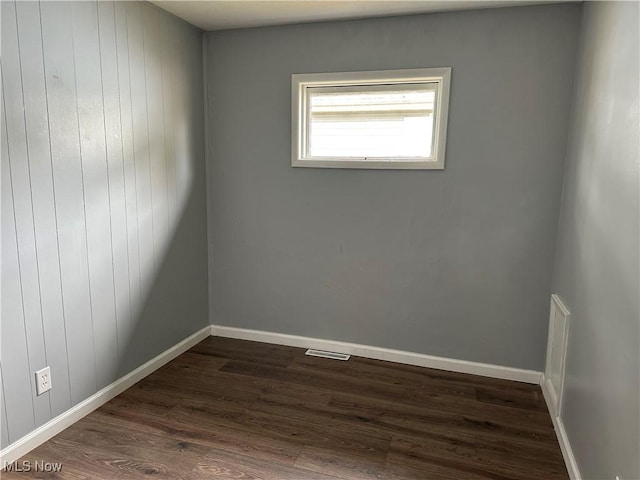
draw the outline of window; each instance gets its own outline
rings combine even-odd
[[[427,69],[309,74],[292,74],[292,166],[298,167],[396,169],[443,169],[444,165],[450,77],[451,68],[431,68]]]

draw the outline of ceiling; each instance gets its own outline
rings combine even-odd
[[[187,0],[154,0],[150,2],[206,31],[263,26],[370,17],[459,10],[529,5],[547,3],[559,3],[553,0],[547,1],[477,0],[473,1],[443,0],[266,0],[204,0],[199,1]]]

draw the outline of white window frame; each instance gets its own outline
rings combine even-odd
[[[444,169],[451,71],[450,67],[330,73],[292,74],[292,167],[335,168],[380,169]],[[427,160],[404,157],[385,157],[368,160],[364,158],[356,160],[352,157],[316,157],[308,155],[308,87],[335,87],[365,85],[399,85],[411,83],[436,83],[435,111],[433,127],[434,131],[431,157]]]

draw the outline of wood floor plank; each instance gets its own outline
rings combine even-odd
[[[371,480],[380,478],[385,468],[386,456],[377,459],[370,456],[363,456],[352,453],[334,449],[330,449],[311,446],[305,446],[294,465],[302,469],[335,476],[339,478],[346,478],[354,480]]]
[[[546,413],[547,409],[545,401],[540,390],[522,391],[514,391],[504,387],[486,386],[476,388],[476,399],[481,402],[497,405],[502,405],[522,409],[528,409],[540,411]]]
[[[163,375],[175,374],[178,375],[190,376],[196,374],[205,374],[216,371],[226,363],[228,359],[207,355],[202,355],[189,351],[187,351],[175,359],[165,365],[162,370]]]
[[[323,372],[313,372],[279,368],[268,365],[251,364],[239,361],[230,361],[219,371],[233,374],[277,380],[302,386],[307,386],[340,392],[350,392],[380,398],[400,398],[406,393],[404,387],[380,383]]]
[[[384,471],[380,477],[381,480],[480,480],[491,480],[492,477],[482,476],[435,464],[427,463],[421,460],[391,457],[387,463]]]
[[[390,376],[407,375],[412,374],[452,384],[460,384],[465,386],[474,387],[499,386],[514,390],[522,390],[529,391],[538,389],[538,386],[530,384],[501,379],[437,369],[403,364],[360,357],[352,357],[351,361],[355,369],[365,366],[375,371],[384,370],[388,371]]]
[[[337,477],[300,468],[268,463],[262,460],[247,456],[220,451],[213,451],[198,464],[191,473],[192,480],[221,479],[264,480],[336,480]]]
[[[135,386],[138,388],[156,394],[161,393],[178,401],[183,400],[188,401],[200,399],[204,402],[215,400],[230,402],[239,405],[248,406],[257,399],[264,390],[269,387],[270,382],[257,378],[247,378],[242,381],[236,378],[232,378],[219,372],[209,372],[207,376],[191,377],[176,377],[172,375],[164,375],[160,372],[157,372]]]
[[[358,362],[356,357],[347,362],[337,362],[333,360],[315,357],[294,358],[289,368],[310,371],[328,372],[339,375],[375,382],[379,382],[413,389],[427,388],[431,391],[456,396],[467,396],[474,399],[477,394],[474,387],[460,383],[448,382],[419,371],[406,371],[389,368],[383,365]]]
[[[435,436],[454,436],[459,439],[480,438],[493,439],[500,438],[519,446],[533,444],[549,444],[555,446],[550,440],[555,440],[553,430],[535,424],[535,420],[527,419],[512,412],[502,413],[497,418],[495,412],[488,414],[472,410],[469,405],[459,406],[459,410],[447,411],[437,407],[432,409],[426,402],[424,406],[370,398],[348,394],[337,393],[332,398],[330,405],[346,413],[366,415],[371,417],[370,424],[383,432],[396,436],[401,436],[410,438],[424,436],[431,438]],[[529,425],[533,425],[533,431],[529,430]]]
[[[491,475],[475,465],[473,461],[475,454],[475,449],[465,445],[459,446],[456,442],[428,441],[417,442],[394,438],[391,444],[387,459],[388,465],[411,466],[415,469],[431,473],[435,469],[442,469],[457,472],[459,478],[466,478],[470,476],[480,478],[493,478],[497,480],[509,480],[503,477]]]
[[[21,461],[62,462],[62,472],[3,472],[3,479],[29,478],[122,480],[152,478],[191,480],[211,479],[298,480],[567,480],[568,476],[540,386],[355,357],[346,362],[305,356],[303,349],[247,341],[210,337],[186,352],[22,458]]]
[[[262,343],[243,340],[233,340],[231,344],[228,340],[220,337],[208,337],[190,350],[194,353],[208,355],[225,359],[261,364],[284,367],[288,366],[293,359],[304,355],[304,351],[296,348]]]
[[[115,423],[105,416],[89,416],[63,432],[57,439],[77,445],[85,445],[108,452],[121,455],[125,458],[135,458],[152,462],[166,462],[173,466],[182,470],[191,470],[197,462],[211,450],[209,446],[164,435],[160,431],[152,433],[148,430],[139,431],[136,424]]]
[[[54,438],[36,449],[29,456],[33,462],[38,461],[63,462],[62,470],[55,478],[78,478],[102,480],[152,478],[165,478],[173,480],[190,480],[188,475],[183,470],[173,467],[167,463],[155,461],[151,462],[125,455],[121,455],[84,445],[80,445],[58,438]],[[24,478],[42,478],[41,472],[33,470],[26,473]]]
[[[335,446],[346,451],[350,451],[363,455],[385,455],[390,441],[390,436],[380,434],[365,436],[360,432],[338,428],[334,425],[326,425],[306,421],[302,418],[293,416],[275,416],[252,411],[240,412],[225,412],[217,407],[209,408],[205,406],[193,407],[184,407],[178,406],[172,413],[172,417],[183,424],[202,425],[215,429],[221,426],[261,435],[267,438],[271,438],[303,445]]]
[[[282,382],[269,382],[268,386],[264,388],[259,397],[261,400],[270,401],[288,402],[293,405],[300,404],[306,404],[328,405],[331,399],[332,392],[328,390],[313,387]]]
[[[524,429],[540,435],[547,435],[553,432],[548,412],[518,408],[511,405],[497,405],[480,401],[471,401],[461,398],[452,399],[433,394],[415,390],[408,390],[401,403],[431,411],[438,411],[456,416],[463,415],[471,423],[490,428],[503,424],[508,428],[515,429]]]
[[[111,413],[105,413],[101,408],[98,412],[99,415],[107,415],[112,422],[124,422],[135,425],[139,429],[145,431],[159,432],[164,435],[180,440],[192,442],[233,453],[239,453],[252,456],[267,461],[292,465],[302,449],[302,445],[232,428],[216,425],[214,429],[209,425],[186,423],[182,423],[179,419],[172,417],[161,419],[153,416],[145,418],[123,418],[115,416]]]

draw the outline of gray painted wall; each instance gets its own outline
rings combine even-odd
[[[208,116],[207,141],[210,259],[210,308],[212,323],[360,343],[515,367],[543,369],[549,302],[580,12],[580,5],[562,4],[237,30],[207,33]],[[433,67],[452,66],[452,76],[446,166],[445,171],[381,171],[290,168],[290,76],[294,73]]]
[[[201,32],[157,8],[142,3],[106,2],[2,2],[2,234],[1,403],[2,447],[18,439],[208,323]],[[53,390],[36,398],[33,372],[50,364]]]
[[[640,163],[639,76],[639,3],[596,2],[585,4],[570,137],[553,287],[572,311],[569,339],[562,418],[582,475],[586,479],[635,479],[640,478],[640,378],[639,185]]]

